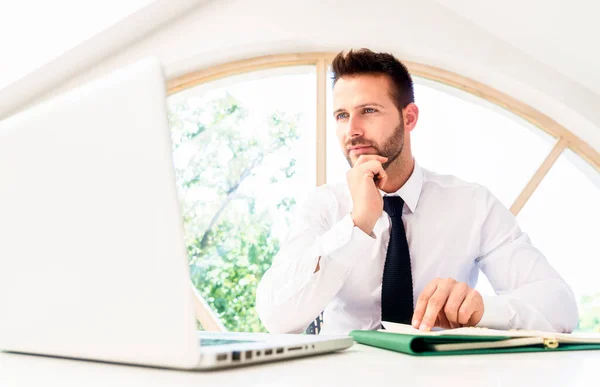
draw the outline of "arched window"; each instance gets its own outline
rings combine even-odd
[[[184,209],[192,281],[229,330],[264,330],[254,311],[255,287],[282,242],[295,201],[316,185],[342,178],[349,167],[337,143],[331,111],[331,83],[326,70],[331,54],[299,54],[257,58],[199,71],[170,81],[169,107],[179,188]],[[522,227],[573,288],[580,307],[580,330],[600,330],[600,287],[593,277],[600,255],[597,220],[600,216],[600,155],[563,127],[535,110],[482,84],[443,70],[422,65],[406,63],[414,77],[416,102],[420,109],[420,118],[413,135],[413,148],[416,159],[422,166],[435,172],[451,174],[486,186],[516,215]],[[485,294],[493,291],[482,274],[477,288]]]

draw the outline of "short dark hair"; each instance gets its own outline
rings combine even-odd
[[[390,91],[391,95],[399,111],[411,103],[414,103],[414,91],[412,78],[405,65],[391,54],[385,53],[377,53],[365,48],[357,50],[351,50],[345,55],[343,51],[336,55],[332,63],[332,74],[333,86],[340,78],[364,74],[375,75],[385,75],[391,80],[392,88]]]

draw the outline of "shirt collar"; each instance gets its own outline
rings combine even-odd
[[[414,213],[416,209],[420,196],[423,184],[423,174],[422,170],[415,160],[413,172],[409,178],[401,188],[397,191],[393,193],[386,193],[380,190],[381,196],[400,196],[404,201],[410,211]]]

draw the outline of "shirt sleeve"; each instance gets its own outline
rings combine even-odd
[[[560,332],[572,332],[578,323],[578,309],[572,290],[559,274],[550,264],[545,257],[531,242],[527,234],[520,229],[513,214],[496,199],[489,191],[485,190],[482,210],[485,215],[481,229],[480,256],[477,260],[479,268],[486,275],[496,292],[496,296],[484,296],[484,314],[477,326],[499,329],[529,329]]]
[[[256,296],[256,308],[261,321],[270,332],[285,333],[301,333],[323,311],[325,307],[341,288],[352,269],[358,261],[365,258],[374,247],[378,240],[357,228],[348,213],[336,221],[335,210],[337,201],[333,192],[321,188],[304,204],[297,207],[289,236],[274,259],[272,265],[266,272],[259,283]],[[315,272],[318,262],[321,269]]]

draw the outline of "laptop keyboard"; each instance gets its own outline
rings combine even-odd
[[[239,340],[231,339],[227,339],[205,338],[200,338],[200,345],[203,346],[207,346],[224,345],[228,344],[245,343],[249,343],[254,342],[256,341]]]

